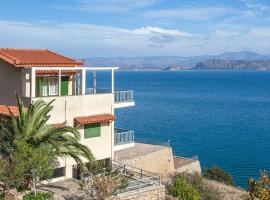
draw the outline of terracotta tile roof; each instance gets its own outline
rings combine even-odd
[[[96,115],[86,116],[82,116],[74,118],[75,126],[78,126],[86,124],[100,123],[113,121],[114,120],[116,119],[114,115],[110,114],[98,114]]]
[[[58,76],[58,70],[37,70],[36,73],[37,75],[48,76]],[[61,75],[67,75],[69,76],[74,74],[77,72],[74,70],[61,70]]]
[[[65,125],[65,123],[59,123],[55,124],[52,124],[52,126],[54,126],[56,128],[63,128]]]
[[[11,113],[13,114],[13,115],[17,117],[18,115],[19,117],[19,112],[18,107],[14,106],[0,105],[0,115],[5,116],[11,116],[10,112]]]
[[[83,62],[77,61],[73,59],[69,58],[48,50],[26,49],[1,48],[0,49],[0,59],[16,67],[24,67],[24,68],[37,66],[35,67],[60,67],[79,66],[83,65]]]

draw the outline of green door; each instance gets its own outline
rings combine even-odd
[[[65,76],[66,77],[62,77],[61,80],[61,96],[67,96],[68,94],[68,89],[69,77]]]
[[[36,88],[36,95],[39,97],[44,96],[43,91],[44,81],[43,77],[37,77],[36,80],[37,80],[36,83],[37,81]]]

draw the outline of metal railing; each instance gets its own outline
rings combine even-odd
[[[114,140],[114,145],[119,145],[123,144],[132,143],[134,142],[134,131],[130,131],[122,129],[117,128],[115,129]]]
[[[112,93],[110,89],[104,88],[95,88],[97,89],[91,88],[86,88],[86,94],[89,94],[87,95],[92,94],[101,94]]]
[[[115,103],[132,102],[134,101],[134,94],[133,90],[116,90],[114,91],[115,99]],[[99,94],[112,93],[110,89],[102,88],[96,88],[98,89],[90,88],[86,88],[86,94]]]
[[[116,103],[127,102],[132,102],[134,101],[134,97],[133,92],[132,90],[123,91],[117,90],[119,91],[115,91],[115,101]]]
[[[133,179],[128,182],[128,186],[124,188],[118,189],[117,193],[119,194],[123,193],[132,192],[138,192],[142,189],[146,188],[147,187],[160,186],[161,184],[161,176],[157,174],[132,166],[116,161],[112,161],[112,164],[113,168],[118,169],[121,173],[121,174],[130,176],[130,174],[132,178]]]

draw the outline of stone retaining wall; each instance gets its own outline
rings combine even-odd
[[[178,173],[184,173],[182,172],[189,173],[196,173],[201,174],[201,170],[200,161],[198,160],[194,160],[185,158],[186,160],[190,160],[190,162],[188,162],[185,164],[181,166],[175,166],[175,172]]]
[[[165,187],[164,185],[160,185],[159,187],[145,189],[138,192],[131,193],[119,195],[119,199],[122,200],[164,200],[165,198]]]
[[[172,149],[169,147],[162,147],[155,151],[141,155],[136,157],[123,160],[118,160],[121,162],[135,167],[161,175],[162,177],[166,179],[168,175],[173,173],[174,171],[174,163],[172,153]]]

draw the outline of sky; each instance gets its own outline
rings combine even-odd
[[[225,52],[246,51],[251,51],[263,54],[270,54],[270,0],[142,0],[11,0],[3,1],[1,2],[0,23],[0,47],[17,48],[29,48],[50,49],[71,56],[80,58],[101,57],[167,56],[182,56],[213,55]]]

